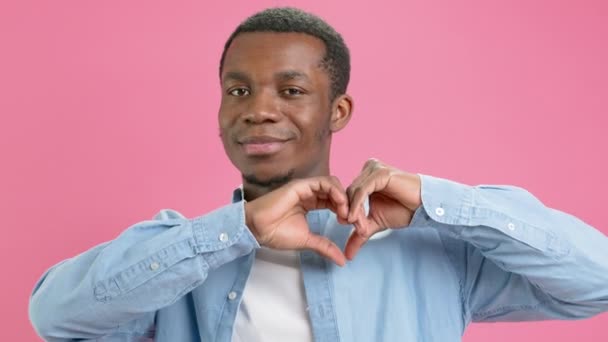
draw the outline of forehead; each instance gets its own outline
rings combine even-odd
[[[325,53],[325,46],[322,40],[307,34],[299,33],[250,32],[237,35],[226,52],[223,68],[222,77],[227,73],[235,71],[252,75],[268,75],[287,70],[291,70],[311,74],[322,71],[320,66]]]

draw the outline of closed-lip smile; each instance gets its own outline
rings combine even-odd
[[[261,144],[265,143],[282,142],[289,140],[289,139],[280,138],[271,136],[262,135],[260,136],[249,136],[238,139],[239,144]]]
[[[284,146],[290,139],[280,138],[271,136],[262,135],[258,136],[248,136],[238,139],[238,143],[243,149],[245,153],[250,156],[264,156],[274,154],[282,150]]]

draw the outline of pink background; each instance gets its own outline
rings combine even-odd
[[[161,208],[174,208],[191,217],[228,203],[231,189],[241,181],[221,149],[216,120],[219,97],[217,71],[222,45],[233,28],[245,17],[266,6],[286,4],[281,1],[226,1],[211,5],[201,1],[18,1],[0,3],[0,157],[0,192],[2,280],[0,294],[0,341],[37,341],[27,318],[27,299],[36,280],[48,266],[114,237],[132,223],[150,218]],[[406,170],[444,177],[467,183],[509,183],[526,187],[550,206],[569,211],[608,234],[606,200],[608,97],[608,3],[604,1],[448,1],[429,0],[364,2],[326,1],[293,1],[288,3],[320,14],[342,32],[353,53],[351,92],[357,105],[350,126],[334,138],[333,171],[348,185],[367,158],[372,156]],[[608,341],[608,314],[585,321],[472,325],[464,341]]]

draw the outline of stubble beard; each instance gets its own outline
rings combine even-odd
[[[259,178],[254,174],[243,174],[242,176],[244,180],[248,183],[257,187],[269,189],[275,189],[291,181],[293,178],[295,172],[296,171],[292,169],[285,173],[286,174],[277,175],[267,179],[263,179]]]

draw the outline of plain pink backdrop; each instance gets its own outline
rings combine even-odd
[[[0,294],[0,341],[38,341],[27,319],[28,296],[37,278],[51,265],[116,236],[129,225],[152,217],[160,208],[174,208],[189,216],[199,215],[228,202],[232,188],[241,180],[225,156],[218,135],[216,118],[219,101],[218,62],[225,38],[242,19],[263,7],[290,4],[321,14],[342,33],[352,51],[352,78],[349,90],[356,102],[353,121],[334,138],[333,171],[348,185],[368,157],[375,157],[406,170],[434,175],[468,183],[506,183],[524,186],[550,206],[571,212],[608,234],[607,184],[608,128],[608,2],[590,1],[448,1],[431,0],[358,2],[348,1],[230,1],[213,3],[201,1],[16,1],[0,3],[0,213],[3,221],[0,249],[3,271]],[[472,325],[464,341],[608,341],[608,314],[584,321]]]

